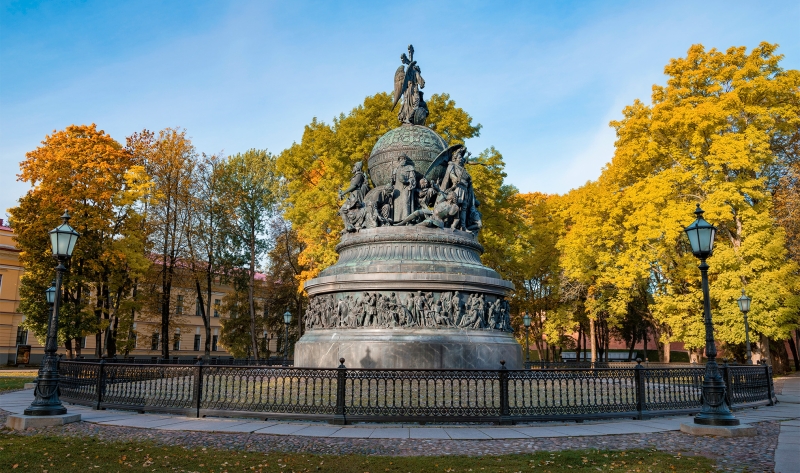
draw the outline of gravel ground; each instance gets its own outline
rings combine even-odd
[[[105,441],[152,441],[156,443],[189,447],[211,447],[242,451],[329,454],[356,454],[398,456],[427,455],[470,455],[474,456],[582,449],[602,449],[613,450],[650,449],[686,455],[702,455],[715,459],[720,471],[774,471],[774,457],[780,429],[778,422],[765,422],[754,424],[758,430],[758,438],[733,438],[697,437],[677,432],[670,432],[582,437],[566,437],[508,440],[446,440],[318,438],[259,434],[165,431],[127,427],[108,426],[81,422],[63,426],[16,432],[6,429],[0,430],[2,435],[52,435],[76,437],[93,436]],[[8,413],[0,408],[0,422],[4,425]]]

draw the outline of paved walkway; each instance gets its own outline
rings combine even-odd
[[[788,408],[794,412],[794,419],[781,422],[778,444],[775,453],[775,473],[795,473],[800,472],[800,421],[797,417],[800,417],[800,376],[793,376],[776,380],[775,385],[779,405]]]
[[[660,417],[648,420],[633,420],[627,419],[562,423],[536,423],[507,426],[442,425],[422,426],[415,424],[359,424],[347,426],[335,426],[320,422],[276,421],[265,421],[242,419],[208,418],[197,419],[183,416],[162,414],[139,414],[127,411],[98,410],[76,405],[67,405],[69,412],[81,414],[83,421],[102,425],[132,427],[169,431],[191,431],[265,434],[310,437],[373,439],[432,439],[475,440],[571,437],[657,433],[679,430],[680,424],[689,420],[689,416]],[[800,378],[793,378],[795,382],[784,385],[781,397],[786,400],[775,406],[737,411],[736,415],[744,423],[790,420],[794,423],[786,423],[786,442],[782,426],[778,450],[794,441],[797,446],[800,414],[800,405],[790,401],[794,392],[800,393]],[[0,395],[0,408],[11,413],[21,413],[33,399],[32,389]],[[797,456],[797,448],[793,451],[786,454]],[[790,461],[796,467],[800,462]],[[789,469],[780,473],[797,471]]]

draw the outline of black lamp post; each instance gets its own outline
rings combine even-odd
[[[67,410],[62,404],[58,395],[58,388],[59,382],[57,348],[58,318],[61,301],[61,287],[63,275],[66,271],[64,264],[72,255],[79,234],[68,223],[70,216],[65,210],[62,224],[49,232],[50,236],[53,255],[58,261],[55,284],[46,291],[48,303],[52,302],[52,308],[48,322],[45,352],[38,374],[35,392],[35,399],[29,407],[24,411],[24,415],[35,416],[45,416],[66,414]]]
[[[289,336],[288,329],[292,319],[292,315],[288,310],[283,314],[285,326],[285,338],[284,355],[283,366],[288,366],[288,354]]]
[[[56,287],[56,282],[57,281],[53,280],[47,290],[45,290],[46,300],[51,312],[55,301]]]
[[[706,344],[705,351],[707,359],[702,390],[702,397],[703,403],[701,411],[694,419],[694,423],[704,425],[731,426],[740,425],[739,420],[733,416],[725,402],[726,387],[719,370],[716,360],[717,352],[715,344],[709,297],[708,272],[709,267],[705,260],[712,255],[716,228],[703,219],[703,211],[698,203],[695,213],[697,219],[684,230],[689,240],[693,254],[700,260],[699,268],[701,272],[704,309],[704,321],[706,337]]]
[[[526,351],[526,363],[530,362],[529,355],[529,330],[531,323],[531,318],[527,311],[523,317],[523,324],[525,328]]]
[[[751,298],[747,296],[743,288],[741,297],[737,301],[740,309],[743,313],[746,341],[747,361],[745,362],[749,365],[752,365],[751,348],[749,336],[749,332],[748,313],[750,310]]]

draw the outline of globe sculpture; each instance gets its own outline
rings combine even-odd
[[[425,86],[418,66],[413,59],[413,47],[409,46],[409,55],[401,55],[402,64],[395,74],[394,106],[400,105],[398,115],[401,125],[379,138],[368,159],[368,172],[364,172],[362,162],[354,163],[350,185],[339,193],[343,203],[339,212],[346,228],[336,249],[339,255],[337,263],[321,272],[319,276],[304,284],[310,301],[304,315],[306,332],[295,345],[295,366],[328,368],[337,367],[342,357],[350,368],[459,369],[499,369],[502,360],[509,369],[522,368],[522,347],[513,338],[507,295],[514,286],[480,261],[483,248],[476,238],[483,224],[468,168],[469,153],[464,145],[451,145],[425,125],[428,113],[421,90]]]

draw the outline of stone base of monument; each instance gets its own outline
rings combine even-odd
[[[476,330],[413,328],[394,329],[368,328],[346,329],[317,329],[306,332],[295,348],[294,364],[298,367],[335,368],[339,365],[339,359],[344,357],[347,368],[414,369],[500,369],[503,360],[507,369],[523,369],[523,357],[521,347],[510,333],[493,330]]]
[[[9,415],[7,419],[6,426],[14,430],[25,430],[29,428],[38,428],[62,425],[75,422],[81,421],[81,414],[73,414],[67,413],[67,414],[47,416],[31,416],[20,414]]]
[[[697,424],[693,422],[688,423],[681,423],[680,428],[681,432],[687,433],[691,435],[702,436],[738,437],[752,437],[757,435],[756,428],[750,425],[744,424],[733,426],[717,426]]]

